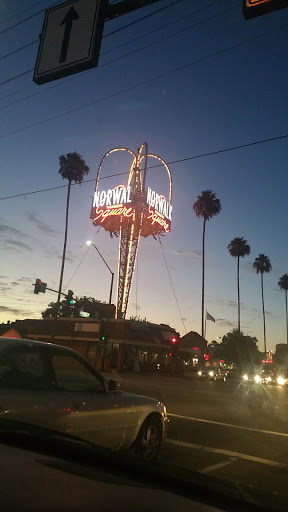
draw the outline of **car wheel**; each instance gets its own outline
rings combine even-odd
[[[154,417],[146,419],[141,428],[135,441],[133,449],[133,453],[138,456],[142,457],[146,459],[152,459],[156,457],[160,449],[162,437],[162,430],[161,421]]]

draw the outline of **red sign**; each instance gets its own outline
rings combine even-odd
[[[268,13],[288,6],[288,0],[243,0],[243,13],[245,18],[248,19],[258,16],[263,15]]]

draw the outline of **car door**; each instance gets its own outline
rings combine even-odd
[[[120,448],[125,434],[126,426],[126,415],[125,402],[121,393],[117,392],[110,392],[106,388],[104,380],[96,370],[92,369],[89,363],[76,354],[70,353],[58,349],[50,354],[52,367],[58,387],[68,395],[68,412],[67,423],[69,432],[74,435],[101,446],[116,450]]]
[[[45,351],[35,344],[9,347],[0,355],[0,418],[5,419],[14,420],[62,432],[65,432],[65,427],[67,403],[67,395],[64,391],[59,392],[54,381],[50,378]]]

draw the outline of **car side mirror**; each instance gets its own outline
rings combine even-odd
[[[117,387],[117,381],[113,379],[110,379],[108,383],[108,387],[109,391],[116,391]]]

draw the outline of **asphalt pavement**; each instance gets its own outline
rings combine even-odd
[[[288,387],[254,385],[244,384],[239,381],[213,382],[196,378],[183,378],[163,376],[156,374],[120,374],[113,377],[118,380],[121,390],[150,396],[158,399],[166,405],[169,418],[169,427],[168,438],[161,452],[161,459],[182,468],[213,476],[226,482],[231,481],[246,493],[250,490],[264,496],[272,503],[288,504],[287,488],[288,472]]]

